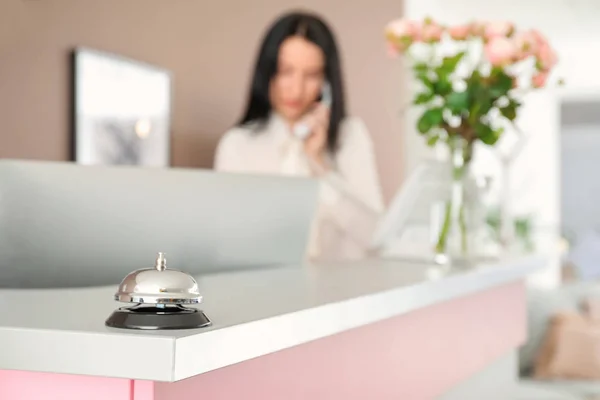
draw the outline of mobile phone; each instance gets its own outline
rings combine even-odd
[[[324,81],[321,91],[321,97],[320,102],[327,107],[330,108],[332,103],[332,92],[330,82]],[[293,132],[295,136],[304,141],[311,133],[311,129],[309,125],[301,121],[294,126]]]

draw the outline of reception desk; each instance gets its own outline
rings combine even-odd
[[[357,263],[255,270],[197,277],[204,299],[202,308],[214,323],[206,329],[173,331],[139,331],[107,328],[103,322],[119,304],[112,300],[116,287],[31,290],[0,290],[0,399],[121,400],[303,400],[307,399],[346,400],[508,399],[502,394],[516,377],[515,350],[524,342],[526,333],[525,277],[544,265],[544,259],[524,258],[447,272],[422,264],[380,260]]]

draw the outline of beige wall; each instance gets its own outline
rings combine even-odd
[[[398,115],[400,90],[397,63],[386,59],[382,31],[385,22],[401,13],[401,0],[307,0],[300,2],[283,0],[0,0],[0,157],[66,160],[70,143],[69,130],[68,53],[74,46],[81,45],[117,53],[164,67],[174,72],[175,82],[173,137],[173,165],[188,167],[210,167],[215,146],[220,136],[239,116],[246,94],[246,87],[259,39],[266,26],[279,13],[299,4],[324,14],[337,31],[345,65],[351,111],[365,119],[375,141],[386,196],[392,193],[401,178],[402,144]]]

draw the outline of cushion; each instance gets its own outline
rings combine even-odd
[[[596,297],[600,298],[600,285],[590,282],[575,282],[553,289],[532,288],[528,290],[527,306],[528,308],[527,335],[528,335],[526,343],[520,348],[519,355],[519,365],[521,374],[526,375],[531,373],[536,356],[544,339],[546,331],[552,317],[556,314],[563,311],[577,311],[584,300],[589,297]]]
[[[553,317],[544,342],[541,347],[535,363],[534,377],[544,379],[600,379],[600,354],[598,350],[600,346],[600,321],[589,318],[585,313],[577,312],[562,312]]]

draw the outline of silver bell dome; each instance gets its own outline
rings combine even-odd
[[[199,292],[198,284],[194,278],[187,273],[177,270],[167,269],[165,253],[159,253],[154,268],[149,268],[137,270],[127,275],[122,281],[115,296],[115,300],[122,302],[148,304],[196,304],[202,302],[202,297]]]

